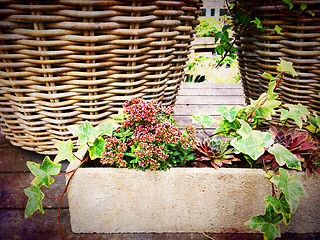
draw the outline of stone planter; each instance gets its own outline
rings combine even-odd
[[[172,168],[166,172],[152,171],[141,171],[129,169],[105,168],[80,168],[69,183],[68,194],[72,231],[76,233],[90,233],[95,232],[99,233],[172,232],[201,232],[224,233],[253,232],[243,224],[252,216],[264,213],[265,205],[263,197],[271,193],[271,183],[264,176],[264,171],[257,169],[248,169],[224,168],[217,170],[210,168]],[[302,173],[294,173],[302,182],[309,196],[301,199],[299,207],[292,217],[292,223],[288,226],[282,226],[282,232],[306,233],[319,232],[320,212],[320,179],[318,175],[307,178]],[[68,170],[72,170],[79,163],[74,163],[69,166]]]

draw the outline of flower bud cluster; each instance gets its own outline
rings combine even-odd
[[[117,166],[124,167],[128,166],[127,165],[126,161],[122,158],[124,158],[124,153],[126,152],[127,148],[126,144],[120,141],[115,137],[109,137],[105,139],[106,141],[104,148],[105,150],[102,154],[101,160],[100,160],[102,164],[107,164],[111,165],[115,164]]]
[[[125,108],[124,113],[128,114],[129,116],[123,125],[124,127],[129,126],[131,126],[138,122],[148,122],[152,124],[154,124],[156,121],[157,110],[157,106],[154,101],[148,102],[144,101],[140,99],[134,99],[130,101],[128,102],[130,103],[125,104]]]

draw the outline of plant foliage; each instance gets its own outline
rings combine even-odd
[[[313,116],[303,105],[281,104],[281,101],[277,100],[278,94],[275,92],[280,83],[285,72],[295,77],[297,74],[291,63],[281,59],[277,69],[281,72],[276,77],[268,73],[262,74],[266,77],[270,79],[269,89],[256,100],[251,100],[250,105],[243,107],[235,106],[231,107],[219,106],[216,111],[221,115],[219,120],[217,121],[218,127],[212,137],[222,135],[230,139],[225,149],[229,149],[233,146],[233,152],[237,154],[244,154],[244,156],[251,166],[262,163],[262,167],[266,170],[268,178],[278,188],[279,192],[278,197],[275,190],[271,196],[265,196],[266,206],[266,210],[264,215],[254,216],[247,221],[245,225],[255,230],[261,231],[264,235],[264,239],[273,239],[280,236],[280,230],[278,224],[283,221],[286,225],[290,223],[291,216],[297,208],[300,197],[307,196],[299,179],[294,176],[290,176],[286,169],[295,169],[300,171],[305,168],[308,174],[320,172],[319,145],[319,117],[314,112]],[[208,143],[199,146],[205,160],[212,160],[216,154],[221,159],[220,152],[216,153]],[[280,127],[275,127],[271,126],[267,132],[263,126],[273,119],[274,112],[280,108],[281,118]],[[203,114],[200,116],[193,116],[193,121],[210,126],[214,120]],[[270,167],[277,171],[273,177],[268,170]],[[301,129],[306,125],[310,132]],[[297,127],[288,126],[289,119],[291,124]],[[309,118],[310,124],[306,124]]]

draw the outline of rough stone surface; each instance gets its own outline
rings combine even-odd
[[[263,197],[271,193],[271,183],[264,176],[264,172],[259,169],[242,169],[224,168],[217,170],[209,168],[172,168],[166,172],[152,171],[141,171],[129,169],[103,168],[80,168],[72,179],[68,191],[68,196],[72,230],[76,233],[90,233],[95,232],[99,233],[176,232],[201,232],[224,233],[251,232],[253,231],[242,224],[253,215],[264,214],[265,204]],[[292,218],[292,224],[282,227],[283,232],[310,233],[320,231],[320,204],[319,177],[304,178],[303,173],[295,173],[303,182],[309,196],[301,199],[301,203]],[[69,170],[74,166],[70,165]]]

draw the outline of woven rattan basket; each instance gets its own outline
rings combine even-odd
[[[263,32],[254,27],[248,27],[249,30],[243,30],[237,42],[239,66],[247,104],[251,99],[257,99],[259,95],[268,89],[269,79],[261,74],[268,72],[275,76],[278,73],[276,69],[279,62],[279,58],[293,62],[293,66],[299,75],[293,78],[290,74],[285,74],[277,92],[284,103],[295,104],[299,103],[303,104],[311,110],[320,113],[320,97],[318,94],[320,91],[320,1],[292,1],[295,7],[291,10],[288,9],[288,4],[277,0],[268,1],[246,0],[245,3],[249,10],[252,6],[251,17],[253,20],[256,16],[262,23],[265,31]],[[312,10],[315,15],[313,16],[307,11],[303,13],[299,9],[301,3],[307,3],[307,9]],[[276,24],[282,28],[283,35],[277,34],[274,29]],[[236,1],[229,0],[231,3]],[[277,116],[279,119],[279,112]]]
[[[58,141],[71,139],[65,127],[75,124],[82,124],[86,119],[95,125],[121,109],[124,101],[136,97],[147,99],[154,99],[165,105],[173,105],[183,76],[183,71],[197,20],[202,0],[162,1],[146,1],[142,0],[132,1],[121,0],[117,1],[103,0],[11,1],[0,1],[0,42],[0,123],[1,131],[14,145],[43,154],[56,154],[54,144]]]

